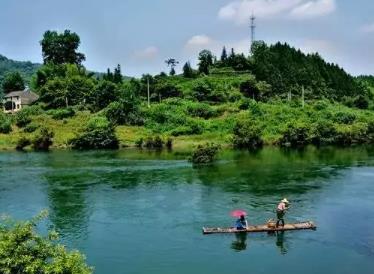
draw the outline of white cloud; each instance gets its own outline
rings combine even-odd
[[[139,59],[145,59],[149,60],[150,59],[154,59],[159,53],[159,49],[157,47],[151,46],[144,49],[135,51],[134,54],[135,57]]]
[[[336,8],[335,0],[315,0],[311,1],[301,0],[238,0],[230,3],[220,9],[218,15],[219,19],[232,21],[239,25],[248,24],[251,16],[253,14],[257,17],[265,19],[283,18],[300,19],[306,19],[326,15],[332,13]]]
[[[361,27],[360,31],[363,33],[374,33],[374,23],[370,24],[368,24]]]
[[[336,10],[336,4],[335,0],[317,0],[315,1],[309,1],[298,6],[293,9],[290,13],[291,17],[298,19],[305,19],[323,16],[330,14]]]
[[[187,41],[186,46],[187,49],[199,49],[204,48],[210,46],[214,43],[213,39],[206,35],[196,35],[192,37]]]

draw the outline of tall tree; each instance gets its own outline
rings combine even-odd
[[[226,49],[226,47],[224,46],[222,51],[221,58],[222,63],[225,63],[226,62],[228,57]]]
[[[24,80],[23,79],[19,72],[15,71],[16,72],[11,72],[7,74],[6,75],[2,83],[2,90],[5,92],[3,93],[8,93],[13,91],[17,91],[24,90],[25,88]]]
[[[113,78],[113,82],[117,84],[120,83],[124,82],[123,81],[122,75],[121,72],[121,67],[119,63],[116,68],[114,70]]]
[[[207,75],[209,74],[209,69],[213,64],[214,56],[211,51],[207,50],[202,50],[199,54],[198,60],[199,60],[198,68],[200,73],[203,73]]]
[[[171,76],[175,75],[176,71],[175,73],[175,68],[179,63],[176,59],[172,58],[168,58],[170,59],[165,60],[165,62],[168,66],[168,67],[172,68],[170,70],[170,74]]]
[[[191,78],[193,77],[193,73],[192,66],[191,68],[190,62],[186,62],[184,66],[183,67],[183,76],[186,78]]]
[[[66,30],[60,34],[55,31],[47,31],[44,33],[42,41],[40,43],[42,47],[42,51],[44,63],[65,64],[67,63],[80,65],[85,59],[85,55],[81,53],[77,52],[77,50],[80,44],[80,37],[76,33]]]

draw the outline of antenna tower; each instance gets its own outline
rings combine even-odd
[[[252,46],[255,41],[255,34],[256,26],[255,22],[256,18],[252,12],[252,16],[250,17],[251,25],[250,24],[251,32],[251,49],[252,47]]]

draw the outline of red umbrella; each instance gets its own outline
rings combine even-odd
[[[233,217],[239,218],[240,217],[244,215],[245,216],[247,216],[247,212],[243,210],[235,210],[233,211],[229,214]]]

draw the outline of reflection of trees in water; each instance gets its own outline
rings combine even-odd
[[[198,178],[206,185],[221,186],[225,191],[238,192],[249,192],[255,195],[263,196],[276,194],[280,196],[292,194],[302,194],[312,190],[320,189],[324,184],[320,183],[340,174],[340,171],[348,167],[359,165],[360,161],[369,159],[368,153],[373,153],[373,149],[362,147],[349,149],[327,148],[318,149],[316,148],[310,148],[299,150],[269,148],[258,151],[256,153],[244,152],[239,152],[234,155],[234,161],[230,161],[209,166],[205,166],[197,169]]]

